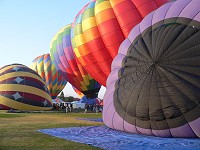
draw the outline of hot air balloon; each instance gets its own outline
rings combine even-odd
[[[83,69],[82,65],[78,62],[76,57],[74,54],[72,46],[70,36],[71,38],[71,24],[66,26],[57,33],[52,40],[50,48],[50,52],[51,58],[54,63],[62,74],[65,75],[68,81],[72,85],[82,93],[85,95],[92,97],[90,98],[96,97],[100,89],[101,85],[97,82]]]
[[[79,97],[81,98],[85,95],[82,93],[77,89],[73,86],[72,87]]]
[[[34,71],[26,66],[25,66],[21,64],[11,64],[13,65],[8,65],[1,68],[0,69],[0,110],[11,110],[9,109],[16,110],[51,110],[52,108],[52,103],[51,98],[49,94],[49,92],[44,82],[38,74]]]
[[[57,96],[64,88],[67,83],[66,79],[57,71],[55,66],[52,62],[49,54],[45,54],[40,56],[39,56],[34,59],[30,67],[32,69],[38,73],[42,78],[45,82],[50,92],[52,99],[55,99]]]
[[[109,76],[107,82],[107,90],[104,99],[103,119],[105,124],[111,128],[128,132],[165,137],[200,137],[200,68],[200,19],[200,0],[178,0],[178,1],[167,3],[152,13],[145,17],[143,21],[132,29],[128,37],[120,46],[118,54],[113,61],[111,74]]]
[[[112,0],[93,0],[88,4],[79,12],[74,21],[72,25],[72,42],[75,54],[83,67],[92,77],[102,85],[106,86],[106,80],[110,72],[111,68],[111,63],[114,57],[117,55],[118,49],[121,43],[128,35],[131,29],[140,22],[145,16],[165,3],[169,1],[167,0]]]

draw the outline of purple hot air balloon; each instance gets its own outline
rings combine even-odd
[[[107,80],[107,90],[104,99],[103,120],[106,125],[111,128],[127,132],[165,137],[200,137],[200,50],[200,31],[200,0],[178,0],[178,1],[167,3],[148,15],[142,22],[132,29],[127,39],[120,46],[118,54],[112,63],[112,70]]]

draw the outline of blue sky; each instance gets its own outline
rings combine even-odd
[[[29,66],[34,58],[38,56],[49,52],[50,43],[54,35],[63,27],[68,24],[73,22],[75,16],[90,0],[35,0],[0,0],[0,53],[0,67],[10,64],[15,63],[20,63]],[[69,83],[64,90],[65,95],[70,96],[77,96]],[[105,92],[105,88],[102,88],[98,96],[102,99]]]

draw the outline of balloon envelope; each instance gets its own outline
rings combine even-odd
[[[118,49],[121,43],[128,35],[131,29],[136,25],[148,14],[162,5],[169,1],[167,0],[119,0],[121,1],[113,0],[93,0],[85,6],[83,8],[77,15],[73,22],[72,27],[71,39],[75,54],[81,64],[88,73],[97,81],[102,85],[106,86],[106,80],[109,74],[111,69],[111,65],[113,58],[117,55]]]
[[[51,51],[51,56],[52,60],[62,74],[65,75],[69,83],[70,83],[77,89],[81,92],[86,95],[91,94],[95,96],[99,92],[101,85],[97,82],[83,69],[82,65],[78,62],[73,50],[71,40],[71,24],[66,26],[57,33],[54,37],[51,43],[50,49]]]
[[[66,79],[57,71],[55,66],[51,60],[50,56],[49,54],[46,54],[39,56],[34,59],[30,67],[32,69],[38,73],[42,78],[45,82],[50,92],[52,99],[55,99],[57,96],[64,88],[67,83]]]
[[[0,69],[0,110],[11,110],[9,109],[18,110],[48,110],[52,109],[52,103],[51,98],[49,94],[49,92],[44,82],[38,74],[34,71],[26,66],[19,64],[11,64],[13,65],[8,65],[1,68]]]
[[[146,17],[140,24],[133,28],[128,37],[121,45],[118,54],[113,61],[112,66],[112,71],[107,80],[107,90],[104,99],[103,121],[109,127],[119,130],[134,133],[166,137],[200,137],[200,77],[200,44],[200,4],[199,0],[178,0],[178,1],[167,3]]]

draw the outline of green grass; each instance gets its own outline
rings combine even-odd
[[[61,113],[9,113],[11,114],[5,113],[0,113],[0,150],[80,150],[95,150],[99,148],[83,144],[73,142],[58,138],[41,133],[36,130],[50,128],[73,127],[76,126],[91,126],[102,125],[103,123],[96,122],[92,122],[80,120],[76,120],[76,118],[101,118],[101,114],[89,113],[84,114],[82,113],[67,113],[69,114]]]
[[[10,118],[23,117],[25,115],[23,114],[15,114],[3,113],[5,114],[1,113],[0,114],[0,118]]]

